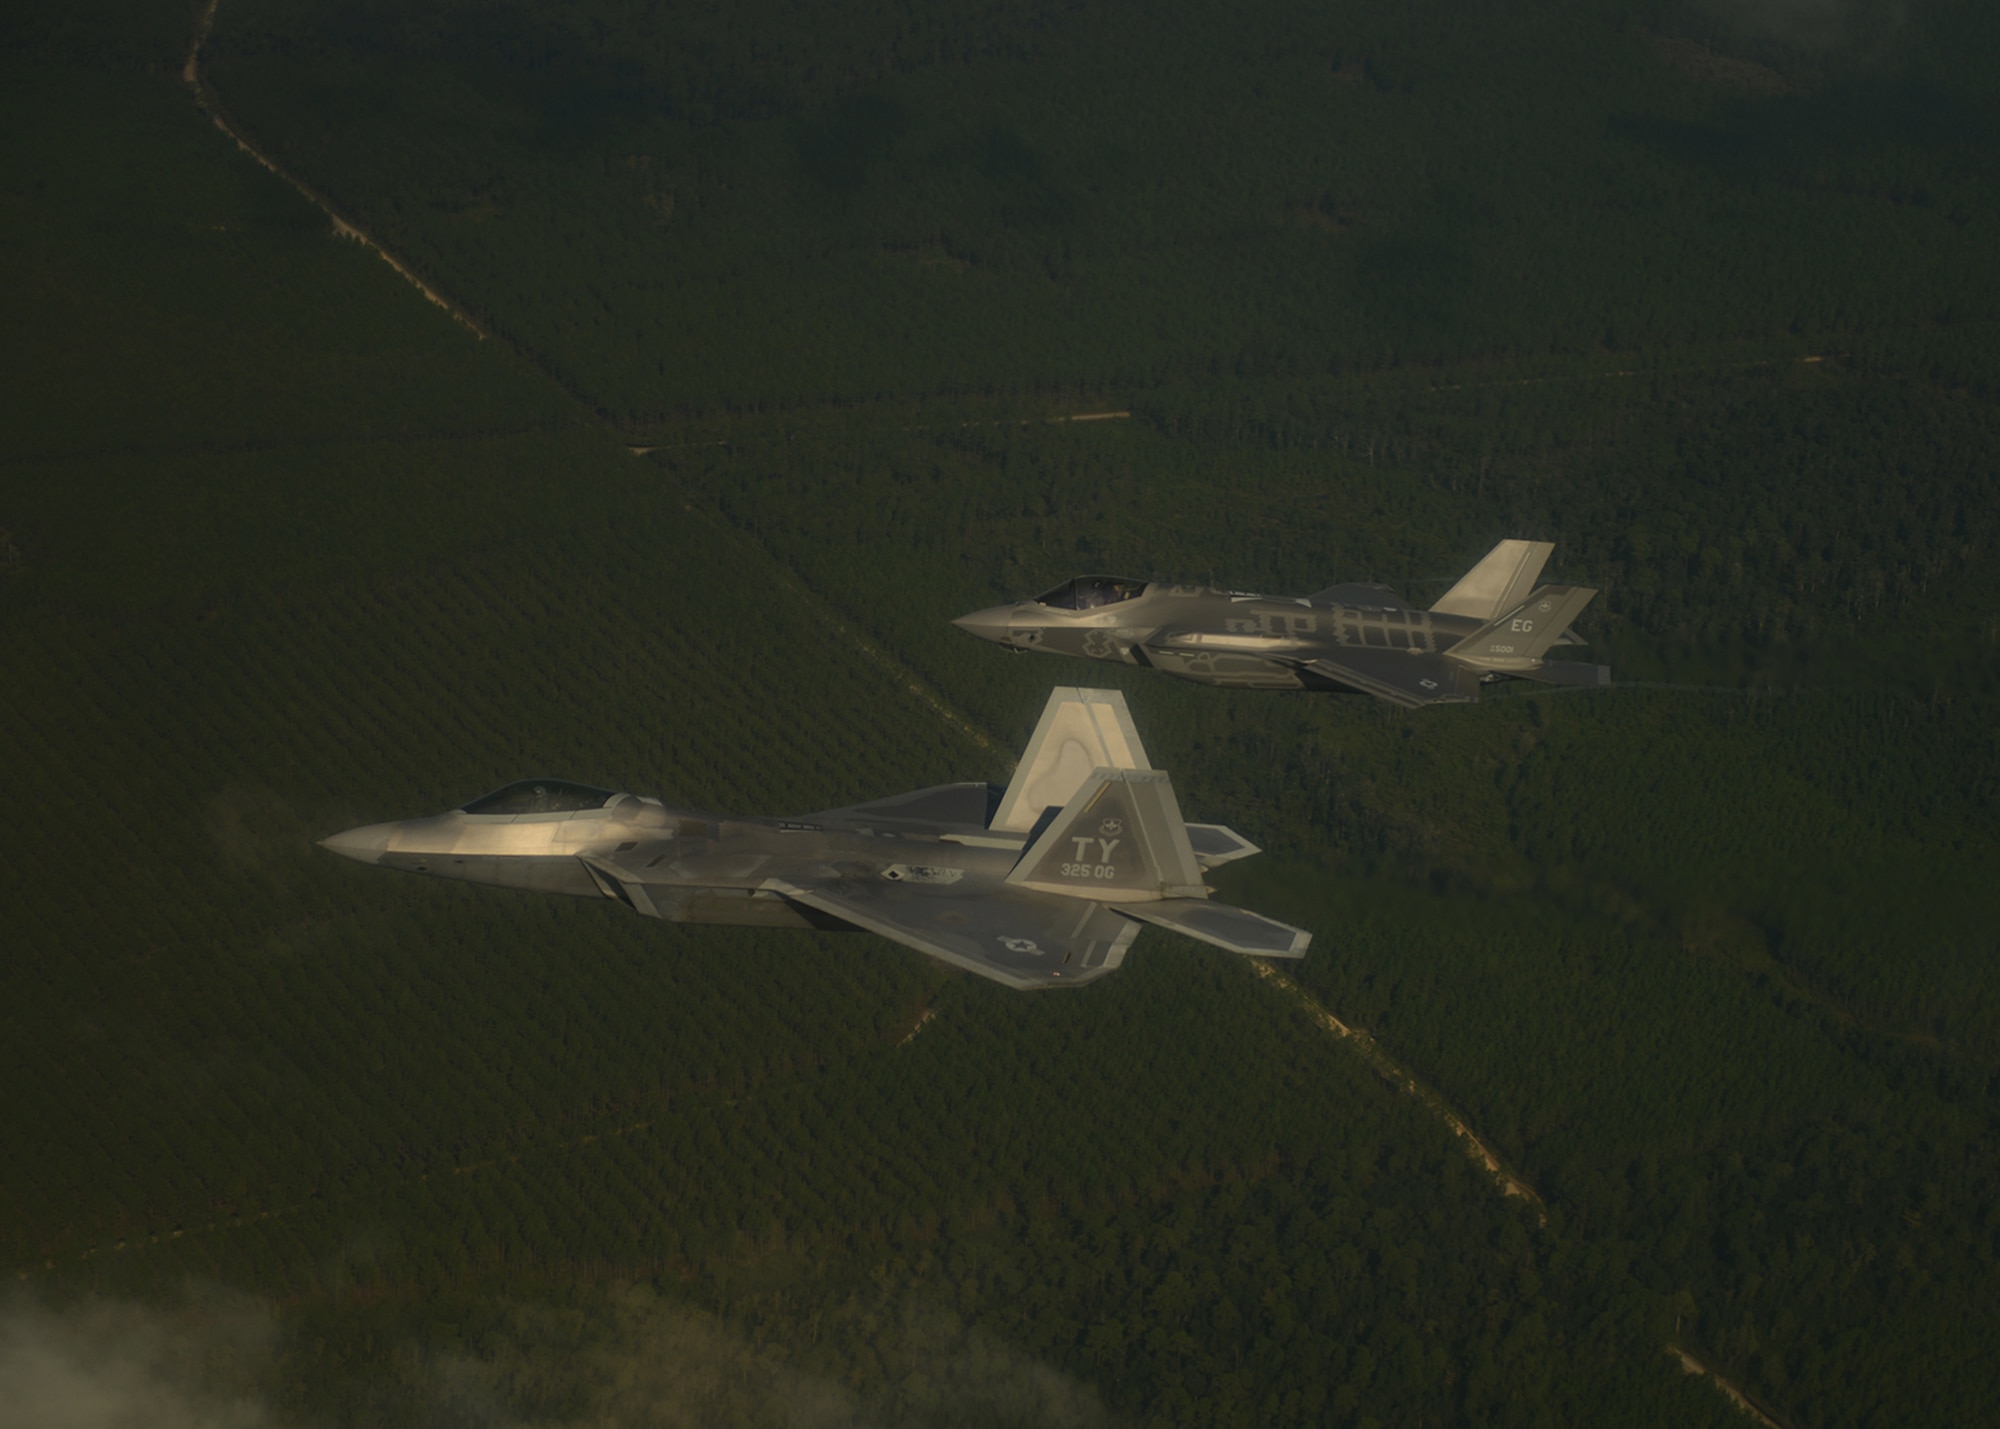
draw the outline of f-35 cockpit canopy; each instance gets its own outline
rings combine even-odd
[[[1105,576],[1086,576],[1076,578],[1035,599],[1037,604],[1067,610],[1089,610],[1133,599],[1144,593],[1148,582],[1125,578]]]
[[[485,795],[463,806],[461,812],[470,815],[501,816],[585,811],[600,809],[617,796],[617,792],[571,782],[544,779],[517,782]]]

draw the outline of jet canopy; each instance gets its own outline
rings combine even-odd
[[[1072,580],[1036,598],[1036,604],[1066,610],[1088,610],[1133,599],[1143,594],[1148,582],[1133,579],[1105,576],[1084,576]]]
[[[617,792],[571,782],[544,779],[517,782],[485,795],[463,806],[461,812],[470,815],[502,816],[583,811],[600,809],[617,796]]]

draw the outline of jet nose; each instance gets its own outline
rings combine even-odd
[[[395,823],[382,823],[347,830],[319,841],[319,846],[344,857],[375,865],[388,850],[392,838],[400,826]]]
[[[959,628],[987,640],[1005,643],[1007,639],[1011,622],[1012,607],[994,607],[973,612],[955,619],[952,623]]]

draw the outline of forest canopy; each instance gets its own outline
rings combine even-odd
[[[6,16],[0,149],[25,201],[0,208],[7,357],[0,409],[0,789],[20,817],[0,832],[0,1082],[10,1114],[0,1258],[22,1287],[0,1334],[101,1350],[284,1423],[634,1422],[665,1411],[775,1423],[807,1401],[853,1423],[1741,1424],[1703,1365],[1787,1428],[1990,1419],[1999,1245],[1996,604],[1995,19],[1972,3],[1717,10],[1669,3],[1508,6],[659,5],[223,0],[189,87],[194,5],[95,0]],[[1149,931],[1118,975],[1071,997],[1016,998],[868,936],[655,926],[617,908],[379,876],[313,849],[333,829],[452,806],[535,773],[722,810],[795,814],[952,779],[1003,779],[1052,681],[1117,684],[1190,817],[1228,822],[1265,852],[1216,876],[1219,893],[1315,931],[1294,979]],[[1555,541],[1552,575],[1603,589],[1580,630],[1621,686],[1419,712],[1184,687],[1143,671],[1000,656],[948,618],[1099,569],[1288,593],[1377,579],[1426,604],[1502,535]],[[330,223],[333,212],[474,318],[483,339]]]

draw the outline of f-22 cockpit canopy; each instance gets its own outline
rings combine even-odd
[[[584,811],[601,809],[618,795],[615,791],[564,781],[543,779],[516,782],[480,797],[462,807],[461,812],[470,815],[501,816]]]
[[[1144,593],[1148,582],[1133,579],[1107,576],[1085,576],[1076,578],[1037,598],[1035,603],[1048,607],[1071,610],[1089,610],[1133,599]]]

